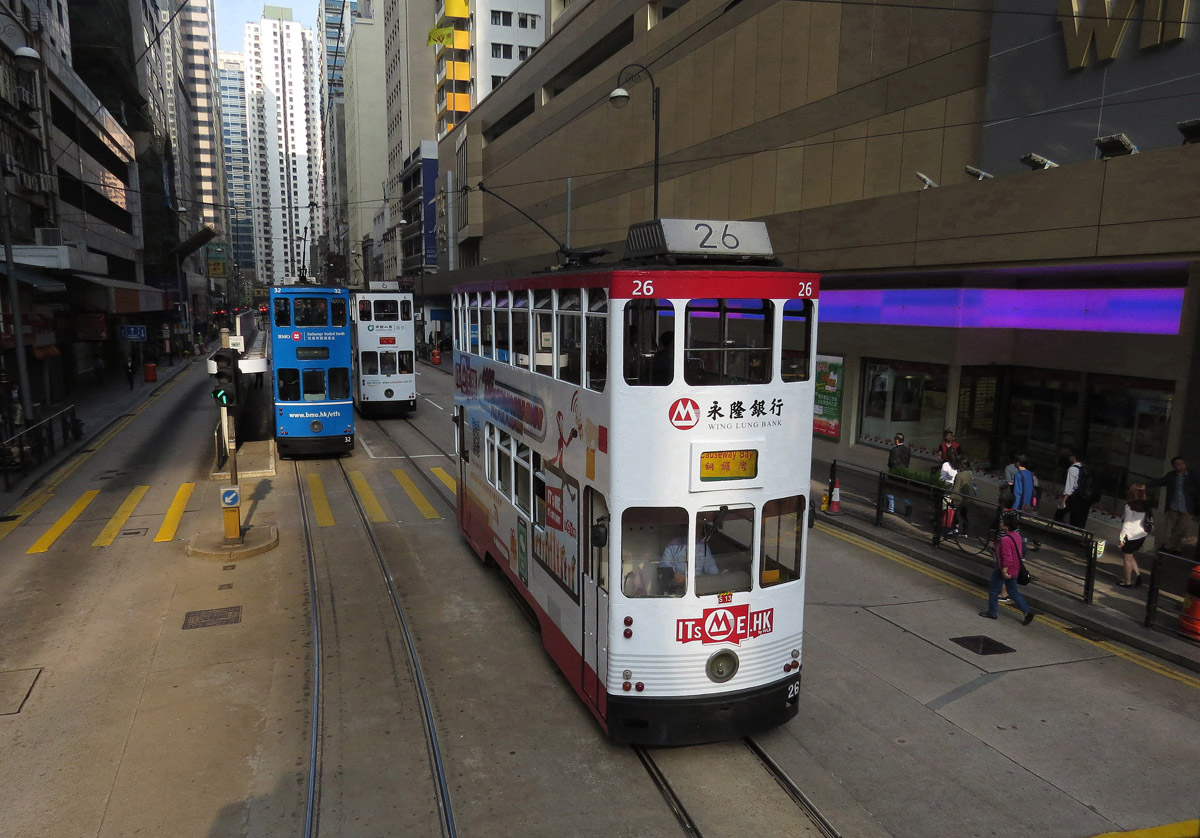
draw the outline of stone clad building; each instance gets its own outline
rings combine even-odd
[[[1131,481],[1162,475],[1178,451],[1200,463],[1195,428],[1200,417],[1196,338],[1200,293],[1200,144],[1189,143],[1200,108],[1200,9],[1178,1],[1130,3],[1110,13],[1100,0],[1034,5],[1025,0],[928,4],[734,0],[550,2],[548,41],[440,143],[439,276],[426,293],[458,282],[541,268],[553,261],[554,244],[517,212],[473,188],[481,181],[565,238],[569,193],[572,246],[605,246],[619,256],[628,224],[652,216],[654,123],[650,80],[644,74],[628,82],[629,106],[617,111],[607,101],[622,69],[633,62],[647,67],[661,93],[660,216],[765,220],[784,265],[822,272],[819,345],[832,376],[816,456],[882,466],[891,435],[903,430],[921,461],[953,427],[971,458],[999,469],[1013,450],[1028,452],[1046,484],[1061,479],[1061,458],[1068,446],[1082,447],[1103,478],[1110,505]]]

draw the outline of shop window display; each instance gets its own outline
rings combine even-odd
[[[903,433],[914,453],[920,456],[934,456],[946,426],[948,370],[947,366],[912,362],[869,359],[864,361],[861,419],[858,442],[889,448],[896,433]]]

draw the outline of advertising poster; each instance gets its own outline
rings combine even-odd
[[[815,435],[837,441],[840,437],[842,406],[844,357],[819,355],[816,359],[816,388],[814,410],[813,431]]]

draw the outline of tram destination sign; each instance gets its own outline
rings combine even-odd
[[[758,449],[744,449],[742,450],[707,451],[700,454],[700,481],[705,482],[750,479],[757,478]]]

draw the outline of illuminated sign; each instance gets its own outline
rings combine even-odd
[[[397,343],[395,337],[381,337],[379,341],[380,345],[387,346],[393,346]]]
[[[750,479],[757,476],[758,451],[754,449],[703,452],[700,456],[700,478],[701,482]]]
[[[742,640],[773,632],[773,609],[751,611],[748,603],[705,609],[701,618],[687,618],[677,620],[676,637],[677,642],[686,643],[699,640],[703,645],[717,643],[730,643],[738,646]]]

